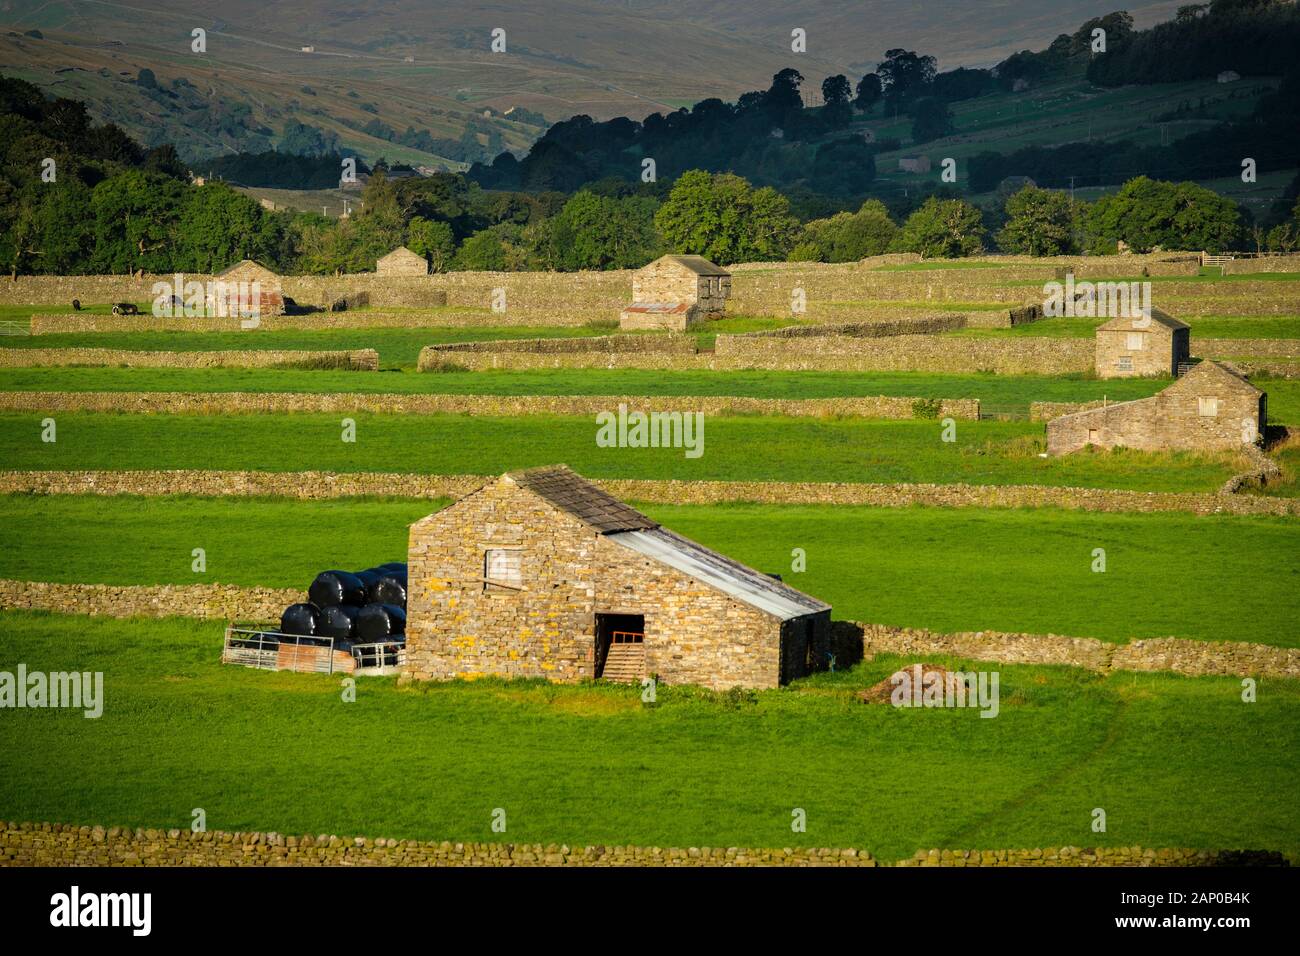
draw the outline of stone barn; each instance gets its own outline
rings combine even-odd
[[[377,260],[376,267],[376,274],[382,276],[420,276],[429,274],[429,266],[424,257],[404,246],[400,246]]]
[[[1097,327],[1095,343],[1095,368],[1098,378],[1176,375],[1180,364],[1187,362],[1190,356],[1190,326],[1153,307],[1149,320],[1146,316],[1116,318]]]
[[[410,528],[406,678],[539,677],[565,682],[593,679],[636,681],[649,675],[674,684],[692,683],[720,690],[732,687],[774,688],[824,665],[830,644],[830,606],[667,529],[562,466],[506,473]]]
[[[731,274],[702,257],[694,255],[666,255],[633,273],[633,303],[620,314],[620,327],[624,329],[665,329],[681,331],[709,320],[722,318],[731,286]]]
[[[1126,447],[1144,450],[1232,450],[1253,443],[1263,434],[1267,417],[1267,395],[1231,369],[1207,359],[1192,367],[1186,374],[1154,396],[1060,416],[1049,421],[1046,425],[1048,453],[1055,455],[1069,453],[1090,445],[1103,448]]]
[[[213,276],[215,282],[224,283],[226,309],[230,314],[247,315],[282,315],[285,311],[285,303],[280,276],[261,264],[249,259],[245,259]]]

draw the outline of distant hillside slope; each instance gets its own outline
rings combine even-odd
[[[153,0],[148,5],[104,0],[8,0],[0,10],[0,59],[6,73],[27,79],[51,93],[86,100],[99,119],[118,122],[145,142],[174,141],[186,158],[270,148],[287,118],[337,132],[345,146],[365,156],[458,169],[464,160],[433,150],[402,145],[361,129],[375,119],[399,134],[411,127],[454,142],[469,134],[486,151],[490,129],[503,138],[498,148],[524,149],[541,129],[481,112],[522,107],[556,121],[583,112],[599,119],[634,117],[765,86],[773,74],[794,61],[810,80],[841,72],[855,76],[872,69],[888,48],[901,45],[937,56],[943,69],[966,64],[990,65],[1016,49],[1041,48],[1055,36],[1114,6],[1112,0],[1004,0],[998,3],[938,0],[925,4],[853,0],[703,0],[689,5],[667,0],[548,0],[544,3],[469,2],[452,5],[416,0],[359,5],[349,0],[227,0],[218,6],[199,0]],[[177,77],[191,81],[204,102],[143,95],[130,84],[142,68],[152,69],[166,90]],[[1167,16],[1176,3],[1148,0],[1127,6],[1140,26]],[[207,30],[207,55],[190,53],[190,32],[197,27]],[[795,27],[808,31],[807,53],[792,55],[790,33]],[[507,53],[490,53],[488,41],[494,28],[506,30]],[[44,41],[20,36],[36,28]]]

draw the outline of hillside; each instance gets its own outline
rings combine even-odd
[[[462,158],[404,146],[358,131],[375,118],[400,133],[409,126],[456,142],[468,130],[485,151],[492,130],[502,138],[495,148],[523,149],[542,129],[495,115],[520,106],[555,121],[583,112],[599,119],[669,110],[715,96],[730,100],[743,90],[760,88],[793,60],[814,83],[831,74],[861,75],[897,43],[936,55],[942,68],[973,64],[990,65],[1013,50],[1036,48],[1108,7],[1090,0],[1066,0],[1050,5],[1016,1],[978,10],[957,0],[912,7],[829,0],[792,9],[785,3],[712,0],[687,7],[658,0],[599,3],[594,0],[559,0],[542,9],[480,3],[460,4],[449,19],[434,4],[404,0],[363,11],[337,0],[299,0],[271,5],[235,0],[216,9],[197,0],[166,0],[147,9],[121,3],[11,0],[0,13],[0,38],[0,61],[8,72],[53,93],[87,101],[98,120],[116,122],[147,144],[173,140],[186,158],[269,148],[289,118],[338,134],[344,146],[371,161],[379,157],[447,169],[462,168]],[[142,67],[153,70],[164,87],[181,78],[193,84],[195,95],[151,96],[133,84]],[[1156,2],[1129,7],[1140,26],[1171,12],[1172,3]],[[808,53],[792,55],[789,36],[793,25],[808,30]],[[191,29],[207,29],[209,50],[202,57],[189,51]],[[507,30],[507,54],[488,52],[489,36],[496,26]],[[35,28],[42,40],[21,35]]]

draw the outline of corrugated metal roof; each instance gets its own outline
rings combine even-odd
[[[554,506],[575,517],[601,533],[656,528],[657,523],[584,479],[565,466],[553,466],[507,473],[509,477],[522,487],[532,491]]]
[[[665,528],[657,527],[652,529],[627,531],[607,535],[608,539],[704,582],[757,609],[783,620],[830,610],[830,606],[788,586],[770,576],[739,563]]]

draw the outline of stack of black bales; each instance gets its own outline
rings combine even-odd
[[[395,562],[356,572],[330,570],[318,574],[309,588],[307,602],[290,605],[281,616],[280,633],[319,638],[333,638],[336,649],[349,650],[356,644],[399,644],[405,642],[407,567],[406,563]]]

